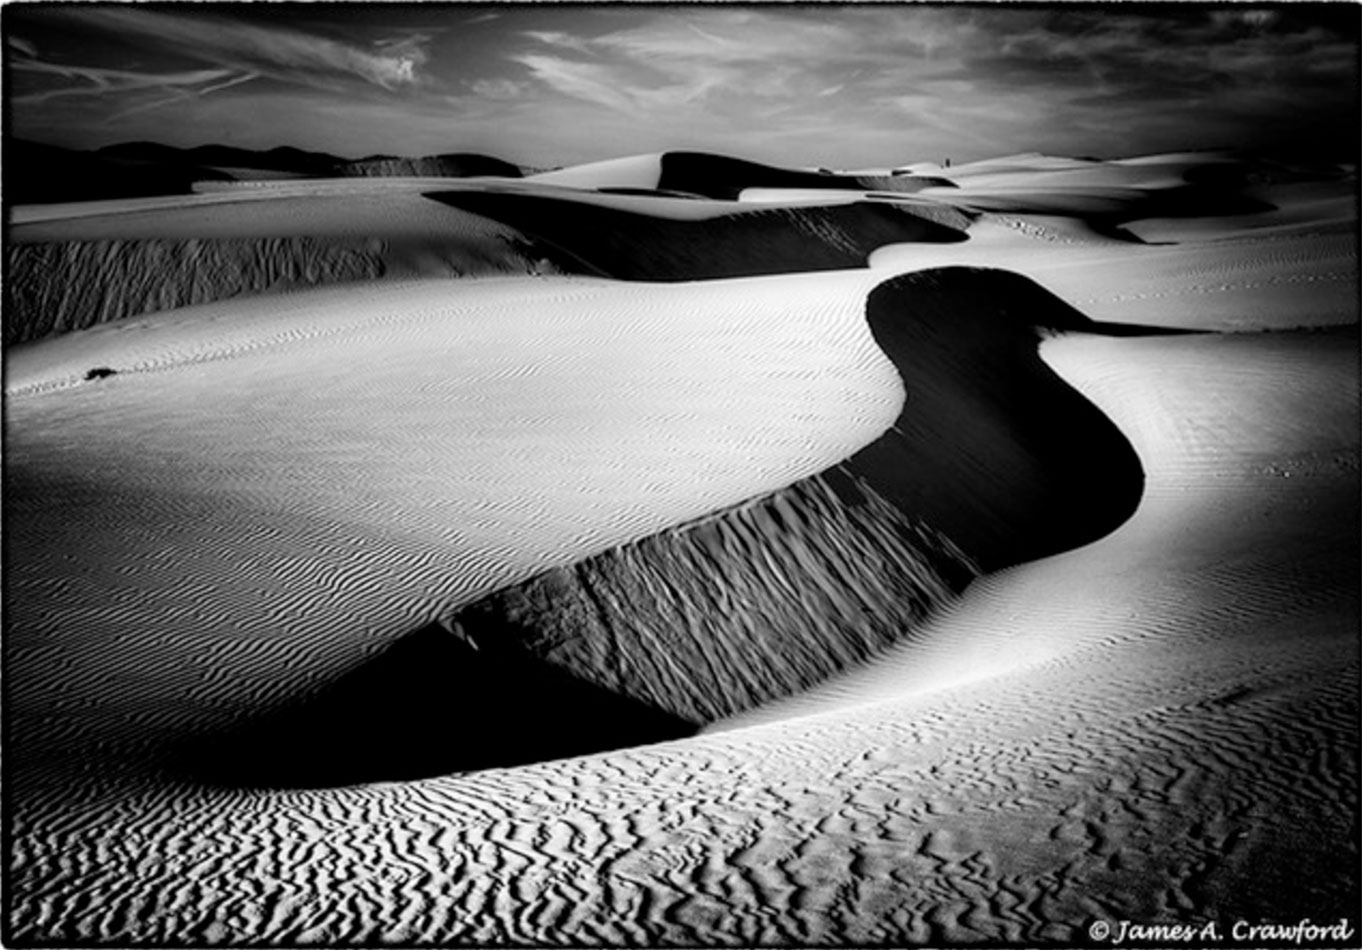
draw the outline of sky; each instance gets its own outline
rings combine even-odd
[[[787,166],[871,168],[950,158],[958,162],[1031,151],[1110,158],[1205,147],[1318,149],[1345,161],[1358,149],[1358,38],[1362,7],[1352,3],[1267,5],[765,4],[511,4],[263,3],[71,4],[12,2],[3,7],[6,116],[12,137],[84,149],[144,139],[184,147],[215,143],[258,149],[287,145],[346,157],[481,152],[524,165],[548,167],[671,149],[702,149]]]

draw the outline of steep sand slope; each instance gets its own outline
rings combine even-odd
[[[339,164],[336,172],[342,177],[432,177],[436,176],[463,177],[488,176],[518,178],[522,175],[520,167],[495,157],[474,153],[448,153],[414,158],[379,156]]]
[[[384,277],[525,274],[543,267],[529,241],[507,227],[431,202],[420,194],[427,182],[414,181],[385,187],[360,183],[341,190],[329,183],[297,183],[200,196],[19,209],[8,232],[4,343],[18,343],[136,315],[249,294],[274,293],[310,286]]]
[[[755,188],[840,190],[853,191],[880,190],[912,193],[930,187],[950,189],[953,183],[943,178],[932,178],[908,174],[894,175],[837,174],[775,167],[730,156],[701,152],[669,151],[592,163],[529,176],[535,182],[581,188],[624,187],[673,191],[722,200],[736,200],[745,189]]]
[[[706,279],[860,267],[877,247],[901,243],[953,243],[965,240],[962,216],[905,205],[861,203],[766,208],[738,205],[726,213],[693,220],[658,216],[649,205],[660,202],[686,207],[688,201],[634,198],[630,203],[647,208],[641,212],[618,208],[628,199],[554,196],[465,190],[432,194],[441,202],[523,231],[551,250],[548,257],[562,269],[630,280]]]

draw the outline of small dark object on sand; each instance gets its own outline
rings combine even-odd
[[[116,374],[117,371],[108,367],[96,367],[89,370],[84,379],[91,380],[105,378]]]

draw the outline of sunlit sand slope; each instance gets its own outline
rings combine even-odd
[[[1022,155],[973,163],[941,170],[952,188],[930,187],[919,191],[923,197],[978,210],[1009,213],[1081,215],[1122,222],[1142,218],[1197,218],[1272,213],[1275,205],[1261,192],[1261,185],[1341,180],[1348,174],[1339,166],[1291,164],[1223,151],[1165,154],[1107,161],[1059,158],[1037,155]]]
[[[1288,185],[1266,191],[1279,203],[1271,214],[1211,219],[1218,223],[1203,233],[1189,227],[1178,244],[1142,244],[1132,235],[1094,227],[1088,220],[1060,215],[986,214],[969,228],[969,241],[955,245],[910,245],[884,247],[870,255],[870,266],[890,272],[950,265],[1000,267],[1026,275],[1095,320],[1203,330],[1288,329],[1296,327],[1356,323],[1359,314],[1358,243],[1351,209],[1356,198],[1352,181],[1321,202],[1313,201],[1314,192]],[[1167,236],[1167,223],[1150,222]],[[1127,226],[1139,230],[1140,221]]]
[[[973,899],[1042,892],[1048,919],[1327,919],[1345,913],[1357,891],[1358,605],[1356,330],[1268,336],[1109,340],[1078,336],[1046,343],[1045,357],[1116,419],[1141,453],[1149,479],[1144,502],[1131,522],[1095,545],[994,576],[972,590],[964,603],[871,669],[744,720],[774,722],[780,734],[819,732],[826,721],[855,732],[874,721],[904,744],[896,756],[933,762],[932,780],[960,795],[949,819],[933,806],[931,825],[957,861],[969,857],[987,880]],[[1018,885],[1042,870],[1054,887]],[[822,709],[830,718],[797,719]]]

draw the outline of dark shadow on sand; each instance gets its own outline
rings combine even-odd
[[[698,220],[680,220],[600,206],[587,201],[505,192],[454,191],[426,193],[429,198],[512,227],[533,240],[566,272],[642,281],[700,280],[865,267],[870,253],[884,245],[906,243],[957,243],[966,240],[964,214],[947,208],[930,211],[895,203],[873,202],[794,208],[735,207],[734,213]],[[955,228],[923,216],[932,212],[959,224]]]
[[[305,699],[224,732],[183,739],[164,761],[165,769],[179,778],[220,787],[277,788],[336,787],[370,782],[410,780],[488,768],[516,766],[685,737],[697,731],[693,724],[580,680],[564,670],[506,647],[515,637],[495,631],[479,644],[432,624],[394,642],[374,658]]]
[[[699,152],[673,151],[661,155],[661,171],[658,188],[696,194],[720,200],[736,200],[745,188],[826,189],[838,191],[891,190],[898,192],[912,192],[930,186],[954,188],[955,184],[947,179],[910,175],[852,175],[781,168],[723,155]]]
[[[1109,418],[1048,367],[1038,352],[1044,334],[1062,332],[1123,336],[1178,333],[1166,329],[1097,323],[1025,277],[1006,271],[956,267],[905,274],[876,287],[869,296],[866,313],[874,339],[900,371],[908,398],[893,428],[844,464],[898,507],[946,535],[988,572],[1095,542],[1134,514],[1143,490],[1143,469],[1133,447]]]

